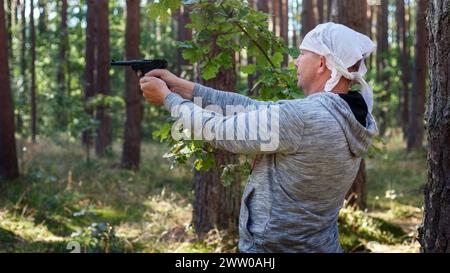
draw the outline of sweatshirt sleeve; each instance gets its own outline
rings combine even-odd
[[[262,105],[250,111],[245,111],[226,116],[216,112],[201,108],[189,100],[184,99],[175,93],[171,93],[165,97],[164,106],[170,111],[172,116],[178,120],[174,124],[181,124],[184,129],[188,129],[194,139],[201,139],[212,144],[214,147],[238,154],[291,153],[296,153],[300,148],[304,124],[301,118],[301,115],[294,103],[289,103]]]
[[[197,99],[201,98],[201,107],[205,107],[209,105],[217,105],[225,113],[227,106],[232,106],[237,105],[245,107],[251,106],[257,106],[277,104],[275,102],[259,101],[237,93],[218,90],[210,87],[204,86],[195,82],[193,94],[193,99]]]

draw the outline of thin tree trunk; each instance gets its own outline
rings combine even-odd
[[[108,0],[97,0],[97,5],[98,9],[97,16],[98,38],[97,47],[97,61],[96,72],[97,70],[96,80],[97,92],[105,96],[108,96],[110,92],[109,65],[109,21],[108,17],[109,13],[109,9]],[[96,152],[97,156],[104,156],[107,148],[112,144],[112,137],[111,118],[107,111],[107,107],[103,105],[99,105],[96,110],[96,118],[99,123],[96,136]]]
[[[273,18],[272,23],[273,21],[272,28],[272,32],[276,34],[275,35],[279,36],[280,35],[279,28],[279,0],[272,0],[271,2],[272,4],[271,9],[272,15],[273,13]]]
[[[39,1],[38,2],[38,6],[40,11],[39,14],[40,14],[38,24],[39,33],[42,37],[42,34],[46,33],[47,29],[47,0],[41,0]]]
[[[307,33],[313,29],[316,25],[316,21],[314,13],[313,2],[312,0],[304,0],[302,6],[302,26],[301,33],[302,39],[304,38]]]
[[[378,120],[380,135],[384,135],[386,131],[389,117],[387,112],[388,107],[387,106],[389,98],[389,76],[385,69],[388,67],[388,57],[387,55],[389,50],[388,37],[388,0],[381,0],[381,4],[378,9],[377,18],[377,53],[376,57],[377,79],[378,82],[383,89],[378,91],[382,93],[380,99],[380,103],[385,107],[378,107],[378,111],[379,121]]]
[[[13,6],[12,4],[12,0],[8,0],[7,2],[7,6],[8,8],[6,12],[6,18],[7,30],[8,48],[9,55],[11,60],[12,60],[12,10]]]
[[[36,75],[35,71],[36,51],[36,37],[35,33],[34,12],[34,0],[30,0],[30,23],[31,57],[31,112],[31,128],[32,140],[34,144],[36,142],[37,128],[37,111],[36,90]]]
[[[317,0],[317,5],[318,21],[320,23],[324,23],[324,1],[322,0]]]
[[[13,179],[19,176],[15,137],[14,134],[15,130],[14,125],[14,111],[10,80],[10,70],[8,60],[8,54],[7,33],[5,20],[4,1],[0,0],[0,98],[1,96],[0,103],[0,178]]]
[[[401,108],[400,109],[401,123],[403,131],[404,138],[406,139],[407,133],[409,114],[409,73],[409,66],[408,62],[409,58],[408,41],[407,43],[406,28],[405,13],[404,0],[396,0],[396,11],[397,31],[398,53],[398,60],[400,64],[401,69],[402,89],[399,95]]]
[[[450,35],[450,0],[441,1],[429,1],[427,19],[429,35],[429,61],[430,91],[428,99],[427,128],[428,142],[428,179],[425,189],[424,215],[422,224],[419,230],[419,239],[422,252],[440,252],[450,253],[450,147],[450,117],[449,113],[450,105]]]
[[[58,94],[56,97],[58,101],[58,106],[64,107],[65,96],[67,96],[66,89],[66,80],[67,58],[66,54],[68,42],[67,27],[67,11],[68,7],[67,0],[61,0],[61,18],[59,31],[60,37],[58,58],[57,67],[57,76]],[[67,124],[67,115],[65,111],[62,111],[57,117],[58,122],[60,127],[64,128]]]
[[[125,92],[126,110],[126,115],[122,161],[123,167],[130,169],[135,169],[139,168],[140,158],[141,132],[141,127],[140,125],[142,117],[141,92],[139,86],[139,80],[135,73],[128,68],[125,73],[126,88]],[[138,59],[140,54],[139,51],[140,32],[139,19],[139,0],[127,0],[126,29],[125,39],[126,41],[126,60]]]
[[[20,33],[21,31],[20,39],[21,37],[20,50],[20,77],[19,96],[26,97],[28,86],[27,68],[26,59],[26,46],[27,42],[26,31],[26,13],[25,15],[26,7],[26,0],[22,0],[22,2],[18,1],[17,3],[18,7],[18,11],[20,11],[21,16]],[[22,114],[18,106],[17,121],[17,132],[21,133],[22,131],[23,123]]]
[[[253,74],[249,74],[247,77],[247,86],[248,90],[252,90],[252,88],[254,84],[255,77]],[[249,56],[247,51],[247,65],[255,64],[254,63],[254,58],[253,56]],[[253,9],[255,8],[255,4],[254,0],[249,0],[249,7]],[[259,2],[266,2],[267,5],[267,1],[257,1],[259,7]],[[253,95],[252,92],[249,92],[249,95]]]
[[[411,94],[411,102],[409,130],[407,142],[407,146],[408,150],[417,149],[421,148],[423,144],[424,128],[425,97],[426,71],[426,66],[424,65],[427,61],[427,43],[426,18],[426,11],[428,3],[428,0],[418,0],[417,4],[416,27],[416,39],[415,48],[414,69],[413,86]]]
[[[280,14],[280,35],[281,37],[284,41],[287,46],[289,45],[288,32],[289,21],[289,17],[288,10],[289,12],[288,4],[288,0],[280,0],[279,12]],[[282,67],[283,66],[287,66],[289,57],[287,53],[285,53],[283,57]]]
[[[85,87],[85,95],[84,93],[85,105],[95,95],[96,86],[95,88],[96,53],[97,34],[96,21],[96,10],[95,6],[98,2],[95,0],[87,0],[87,22],[86,31],[85,54],[85,60],[86,62],[84,74]],[[86,148],[89,155],[90,146],[92,148],[92,130],[85,130],[83,133],[82,141]],[[93,110],[89,108],[85,108],[88,115],[93,117]]]

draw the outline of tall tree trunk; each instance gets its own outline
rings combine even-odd
[[[427,43],[426,20],[426,11],[428,3],[428,0],[418,0],[416,11],[416,39],[415,48],[414,67],[413,86],[411,94],[411,102],[409,130],[407,142],[407,150],[418,149],[422,147],[424,131],[425,94],[426,74],[426,68],[425,64],[427,60]]]
[[[34,144],[36,142],[37,128],[37,112],[36,91],[36,75],[35,71],[36,51],[36,37],[35,33],[34,12],[34,0],[30,0],[30,25],[31,59],[31,115],[31,128],[32,140]]]
[[[186,27],[186,25],[190,23],[190,20],[188,11],[186,7],[182,5],[178,11],[177,12],[178,23],[177,26],[177,36],[179,41],[190,40],[192,39],[192,29]],[[183,59],[182,54],[182,50],[181,48],[177,48],[177,71],[180,76],[183,70],[183,66],[187,64],[187,62]]]
[[[84,90],[84,95],[85,105],[93,97],[95,96],[96,88],[95,84],[96,56],[97,41],[96,12],[96,8],[97,0],[87,0],[87,21],[86,30],[85,53],[85,59],[86,63],[84,73],[84,79],[85,83]],[[92,130],[85,130],[82,137],[82,141],[86,148],[89,156],[89,151],[92,146]],[[86,111],[88,115],[93,117],[93,109],[86,107]]]
[[[202,234],[213,228],[237,230],[240,204],[240,177],[236,173],[236,178],[231,185],[225,187],[220,180],[220,167],[223,165],[236,163],[237,156],[225,151],[217,150],[215,153],[215,166],[208,171],[195,173],[193,181],[194,186],[195,198],[193,209],[193,223],[197,233]],[[206,81],[205,85],[222,90],[235,90],[236,84],[235,63],[232,68],[226,69],[221,69],[214,79]],[[218,48],[215,44],[216,37],[212,37],[213,43],[213,47],[211,51],[212,56],[218,53]]]
[[[47,29],[48,20],[47,15],[47,0],[40,0],[39,2],[38,0],[39,14],[40,14],[38,24],[39,33],[42,37],[42,34],[46,33]]]
[[[397,31],[398,53],[398,61],[400,65],[401,70],[402,88],[401,93],[399,93],[400,103],[400,113],[401,121],[400,123],[402,126],[404,138],[406,139],[407,133],[409,114],[409,66],[408,62],[409,58],[408,41],[407,43],[406,28],[405,13],[404,0],[396,0],[396,11]]]
[[[19,173],[16,150],[14,119],[14,115],[13,104],[10,81],[10,71],[8,61],[8,54],[7,33],[5,19],[4,1],[0,0],[0,98],[1,96],[0,103],[0,178],[14,179],[18,177]]]
[[[110,92],[109,65],[109,21],[108,17],[109,13],[109,9],[108,0],[97,0],[97,5],[98,9],[97,16],[98,38],[97,47],[97,61],[96,72],[97,70],[96,80],[97,92],[105,96],[108,96]],[[104,156],[107,148],[112,144],[112,137],[111,118],[107,111],[107,107],[103,105],[99,105],[96,110],[96,118],[99,123],[96,136],[96,154],[99,156]]]
[[[135,169],[139,168],[140,158],[141,134],[141,127],[140,125],[142,117],[141,92],[139,86],[139,80],[135,73],[128,68],[125,73],[126,88],[125,92],[126,110],[126,117],[124,133],[124,139],[122,159],[122,163],[125,168],[131,169]],[[138,59],[140,54],[139,51],[140,32],[139,19],[139,8],[140,0],[127,0],[126,29],[125,39],[126,41],[126,60]]]
[[[381,4],[378,9],[377,18],[377,52],[376,57],[377,79],[378,83],[382,86],[382,90],[378,90],[381,94],[380,99],[380,103],[384,106],[380,107],[377,107],[378,111],[379,121],[378,120],[380,135],[384,136],[385,132],[386,132],[388,120],[388,108],[387,106],[389,98],[389,75],[386,71],[386,68],[389,66],[388,61],[388,57],[387,55],[389,50],[388,37],[388,0],[381,0]]]
[[[449,113],[450,105],[450,35],[450,0],[441,1],[429,1],[427,22],[429,34],[429,61],[430,91],[428,99],[427,127],[428,143],[428,179],[425,189],[424,215],[422,224],[419,230],[419,239],[422,252],[441,252],[450,253],[450,138],[450,117]]]
[[[253,74],[249,74],[247,77],[247,86],[248,90],[252,90],[252,88],[254,84],[255,77]],[[255,61],[253,56],[249,56],[247,51],[247,64],[249,65],[254,64]],[[249,0],[249,7],[253,9],[255,9],[255,4],[254,0]],[[267,1],[257,1],[259,7],[259,2],[265,2],[267,6]],[[249,92],[249,95],[253,95],[252,92]]]
[[[67,58],[66,54],[68,42],[67,25],[67,11],[68,7],[67,0],[61,0],[61,18],[59,31],[60,37],[58,58],[57,67],[57,75],[58,95],[56,96],[58,104],[61,108],[65,106],[64,102],[67,95],[66,90],[66,80]],[[64,128],[67,124],[67,119],[66,112],[62,111],[57,117],[60,128]]]
[[[280,24],[280,35],[281,37],[284,41],[287,46],[289,46],[288,32],[289,20],[289,15],[288,0],[280,0],[279,4]],[[289,57],[287,53],[284,53],[283,59],[282,66],[287,66],[288,64],[288,59]]]
[[[318,22],[320,23],[324,23],[324,1],[322,0],[317,0],[317,6]]]
[[[333,2],[332,0],[327,0],[327,21],[331,21],[332,16],[332,12]]]
[[[311,0],[304,0],[302,6],[302,22],[301,35],[302,39],[304,38],[306,34],[310,31],[316,26],[316,22],[313,5],[313,1]]]
[[[17,6],[18,12],[20,11],[21,18],[20,31],[21,32],[20,39],[20,58],[19,56],[20,64],[20,76],[19,95],[23,98],[27,97],[28,83],[27,71],[26,56],[26,46],[27,42],[26,31],[26,13],[25,15],[26,7],[26,0],[17,0]],[[21,133],[22,131],[23,123],[22,114],[18,106],[17,121],[17,132]]]
[[[279,0],[272,0],[271,3],[271,11],[273,15],[272,18],[272,32],[279,36],[280,35],[279,28]]]
[[[334,0],[333,3],[331,16],[334,21],[345,25],[366,35],[368,30],[367,21],[367,5],[366,1],[354,0]],[[365,161],[362,159],[359,170],[351,188],[346,197],[349,204],[354,205],[361,209],[366,208],[366,180]]]
[[[12,59],[12,12],[13,5],[12,0],[7,0],[7,6],[6,15],[7,33],[8,47],[8,51],[11,61]]]

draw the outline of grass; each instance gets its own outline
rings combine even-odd
[[[113,153],[106,159],[92,158],[88,163],[83,149],[75,144],[57,145],[47,140],[40,140],[38,144],[20,143],[21,150],[20,161],[22,177],[15,181],[0,181],[0,252],[70,252],[72,243],[79,244],[81,252],[235,252],[238,238],[234,233],[214,229],[201,238],[196,236],[190,224],[191,219],[193,195],[191,182],[192,172],[186,168],[170,169],[170,164],[160,156],[165,152],[165,147],[157,143],[148,143],[143,145],[140,171],[129,171],[118,168],[120,146],[113,146]],[[408,252],[417,251],[417,245],[414,241],[416,226],[421,220],[422,190],[426,176],[425,153],[409,153],[403,152],[401,139],[392,137],[385,146],[383,152],[367,160],[368,194],[368,210],[364,212],[347,207],[342,210],[339,218],[341,243],[346,251],[389,251]]]

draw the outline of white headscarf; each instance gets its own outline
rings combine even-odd
[[[362,87],[361,93],[368,107],[369,114],[372,112],[373,104],[373,93],[372,89],[363,78],[367,70],[363,60],[367,57],[377,48],[370,38],[343,25],[334,23],[326,23],[317,25],[312,31],[306,34],[300,46],[300,50],[307,50],[325,57],[326,61],[326,66],[332,71],[331,78],[325,83],[325,91],[331,91],[338,83],[342,76],[350,80],[360,83]],[[361,60],[358,72],[350,72],[347,70]]]

